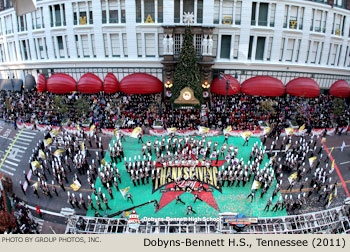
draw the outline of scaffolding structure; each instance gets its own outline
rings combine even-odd
[[[348,204],[338,207],[322,211],[297,215],[274,217],[267,217],[259,218],[257,223],[245,226],[240,228],[223,222],[224,215],[220,215],[216,220],[202,220],[195,218],[193,220],[187,221],[141,220],[138,229],[133,229],[128,227],[128,220],[125,218],[108,218],[77,216],[78,215],[70,216],[67,221],[66,233],[79,234],[100,234],[123,233],[228,233],[237,233],[242,234],[246,233],[257,234],[298,234],[315,233],[319,234],[324,233],[350,233],[350,224],[349,215],[350,207]]]

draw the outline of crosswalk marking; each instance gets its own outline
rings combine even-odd
[[[28,147],[17,145],[13,145],[13,147],[25,149],[24,150],[28,149],[26,148]]]
[[[23,157],[23,155],[19,155],[17,154],[14,156],[8,156],[8,159],[12,159],[11,160],[20,162],[20,159],[18,159]]]
[[[21,134],[21,138],[32,139],[36,138],[35,137],[34,135],[27,135]]]
[[[12,149],[12,150],[15,149],[15,151],[15,152],[24,153],[26,152],[20,149],[16,148],[15,147],[15,145]],[[7,152],[9,149],[9,148],[5,151]]]
[[[18,143],[26,145],[30,145],[30,143],[25,142],[21,142],[21,138],[20,140],[19,138]]]
[[[11,176],[15,175],[14,174],[3,169],[1,169],[1,172],[5,173]]]
[[[18,165],[18,164],[10,161],[9,162],[6,158],[5,163],[7,163],[17,167]]]
[[[30,131],[23,131],[24,134],[34,135],[38,134],[37,133],[33,131],[34,132]]]
[[[20,137],[19,140],[19,141],[23,141],[30,142],[33,140],[31,139],[29,139]]]
[[[15,171],[17,170],[13,168],[6,165],[3,165],[3,168],[14,171]]]

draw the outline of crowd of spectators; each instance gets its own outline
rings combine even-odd
[[[136,126],[152,127],[157,124],[166,128],[175,127],[179,129],[194,129],[199,125],[206,126],[212,129],[223,129],[230,125],[235,130],[254,130],[262,128],[261,122],[278,127],[300,126],[306,124],[307,128],[343,127],[348,125],[349,117],[349,105],[345,99],[341,99],[328,95],[321,95],[317,98],[305,98],[286,95],[282,97],[255,97],[242,94],[227,97],[213,94],[205,109],[201,108],[175,108],[161,101],[160,95],[130,95],[119,93],[112,95],[101,94],[87,95],[77,93],[66,95],[57,95],[50,93],[42,93],[34,92],[18,93],[1,91],[0,100],[0,117],[5,120],[48,125],[58,125],[71,126],[89,124],[94,124],[99,128],[132,128]]]

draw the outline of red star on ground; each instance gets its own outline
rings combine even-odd
[[[162,194],[162,196],[159,202],[159,207],[157,211],[155,212],[157,212],[164,207],[174,200],[176,199],[176,197],[181,195],[186,192],[184,191],[170,191]],[[202,192],[195,191],[190,192],[194,195],[198,194],[199,199],[200,199],[205,202],[218,211],[219,211],[219,208],[213,195],[212,192],[200,191]],[[212,166],[217,166],[219,167],[223,165],[226,161],[227,160],[219,160],[217,164],[216,165],[216,161],[212,161]],[[172,183],[165,187],[165,189],[174,188],[176,184]],[[203,184],[203,187],[208,190],[209,186],[205,184]],[[198,181],[195,186],[196,187],[200,186],[199,185]],[[197,166],[201,166],[200,162]]]

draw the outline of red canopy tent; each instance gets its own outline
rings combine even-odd
[[[350,94],[350,89],[347,82],[344,80],[339,80],[335,82],[334,82],[331,87],[329,93],[330,91],[330,94],[336,97],[345,98],[347,98]]]
[[[47,81],[44,75],[42,74],[41,73],[38,77],[37,86],[37,91],[40,92],[45,92],[47,89]]]
[[[99,77],[92,73],[86,73],[80,78],[77,84],[77,90],[82,93],[89,94],[97,93],[103,90],[103,86],[102,81]]]
[[[286,86],[286,92],[291,95],[296,96],[307,97],[311,98],[318,97],[320,94],[320,89],[318,85],[314,80],[309,78],[301,77],[302,78],[297,78],[290,81]]]
[[[220,81],[219,77],[218,77],[212,82],[210,91],[213,93],[221,95],[226,95],[226,90],[227,80],[229,80],[229,88],[227,94],[228,95],[233,95],[240,92],[240,84],[233,76],[229,75],[225,75]]]
[[[157,78],[149,74],[143,73],[134,73],[123,78],[120,83],[119,86],[119,90],[122,92],[129,94],[146,94],[159,93],[163,91],[163,83]]]
[[[69,93],[73,91],[76,91],[76,81],[70,76],[66,74],[62,73],[56,73],[58,74],[53,74],[47,81],[47,89],[48,91],[53,93],[60,94]]]
[[[241,92],[249,95],[256,96],[280,96],[284,94],[285,92],[285,87],[281,81],[275,78],[268,76],[255,76],[243,82],[241,88]]]
[[[118,90],[118,81],[114,74],[110,73],[108,73],[105,78],[104,81],[103,85],[103,89],[105,93],[116,93]]]

